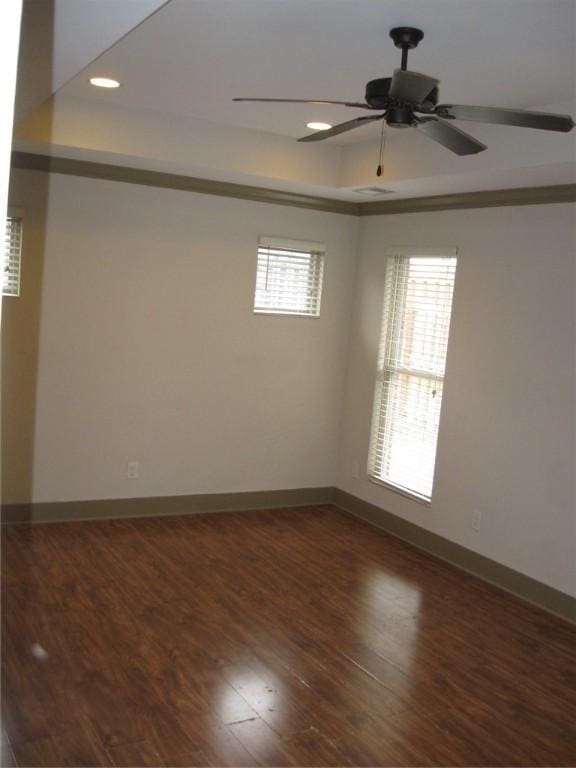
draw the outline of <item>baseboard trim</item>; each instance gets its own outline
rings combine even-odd
[[[388,512],[345,491],[335,488],[332,503],[347,512],[445,561],[570,622],[576,623],[576,599],[523,574]]]
[[[256,509],[323,505],[332,504],[374,526],[426,552],[484,580],[570,622],[576,623],[576,599],[536,580],[401,518],[340,489],[331,487],[313,487],[281,490],[157,497],[1,505],[1,523],[40,523],[168,516]]]
[[[238,511],[251,509],[306,506],[332,503],[334,490],[331,486],[280,490],[156,497],[15,504],[2,505],[1,518],[3,523],[39,523],[139,517],[182,515],[209,512]]]

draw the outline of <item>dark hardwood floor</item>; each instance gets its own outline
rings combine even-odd
[[[576,764],[576,629],[331,507],[320,507],[151,519],[9,526],[3,528],[3,766],[202,766],[207,765],[510,766],[567,766]]]

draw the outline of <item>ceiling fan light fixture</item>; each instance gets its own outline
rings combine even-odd
[[[89,81],[91,85],[102,88],[114,89],[120,87],[120,82],[116,80],[111,78],[101,77],[92,77]]]
[[[312,130],[321,131],[329,130],[333,127],[331,124],[324,122],[317,122],[313,121],[306,124],[307,128]]]

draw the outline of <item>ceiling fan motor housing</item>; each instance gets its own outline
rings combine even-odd
[[[397,106],[389,109],[386,114],[386,122],[390,127],[403,129],[404,128],[408,128],[412,126],[417,122],[414,115],[413,109],[409,106]]]

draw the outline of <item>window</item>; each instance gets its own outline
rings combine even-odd
[[[254,309],[254,313],[293,315],[319,317],[321,297],[325,248],[322,244],[299,241],[260,237],[258,248],[257,271]]]
[[[407,251],[398,249],[388,259],[385,289],[383,323],[379,355],[369,459],[369,476],[425,500],[431,499],[454,281],[456,266],[456,249],[433,251],[426,249]]]
[[[2,294],[6,296],[20,296],[20,278],[21,256],[22,234],[22,217],[21,213],[14,211],[9,211],[6,221],[4,242],[3,275]]]

